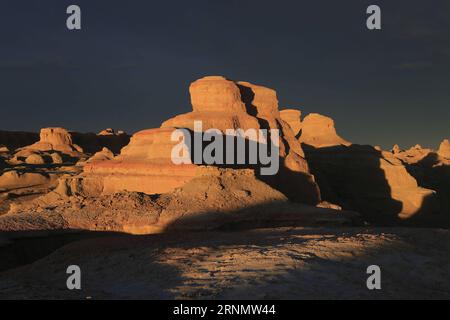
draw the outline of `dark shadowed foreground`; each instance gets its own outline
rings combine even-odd
[[[68,242],[61,241],[60,248],[39,260],[0,273],[0,299],[14,298],[125,299],[133,298],[158,299],[316,299],[324,298],[345,299],[450,298],[450,235],[448,230],[400,228],[375,228],[370,229],[354,228],[278,228],[231,232],[173,233],[143,236],[133,236],[121,234],[108,234],[88,239],[83,235],[77,239],[72,235]],[[82,291],[69,291],[66,287],[66,268],[72,264],[80,265],[82,272]],[[366,288],[367,267],[373,264],[380,265],[382,273],[382,291],[371,291]],[[20,246],[10,252],[20,256]]]

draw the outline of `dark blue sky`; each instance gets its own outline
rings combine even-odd
[[[2,0],[0,14],[0,130],[35,130],[48,126],[62,126],[72,130],[96,132],[108,127],[134,132],[146,128],[157,127],[165,119],[191,110],[188,93],[189,82],[206,75],[223,75],[231,79],[248,81],[277,89],[281,107],[297,107],[306,113],[317,112],[333,117],[342,136],[351,141],[389,147],[396,142],[405,147],[418,143],[434,147],[444,138],[450,138],[450,2],[445,0],[425,1],[338,1],[192,0],[188,1],[36,0]],[[367,31],[365,10],[369,4],[378,4],[382,10],[382,31]],[[66,6],[77,3],[82,9],[82,30],[74,32],[66,29]]]

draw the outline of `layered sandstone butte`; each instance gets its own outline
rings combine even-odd
[[[307,159],[321,189],[323,199],[340,205],[345,209],[351,209],[363,213],[368,221],[388,223],[395,222],[399,219],[409,218],[425,212],[430,213],[436,210],[435,198],[432,190],[419,186],[416,179],[409,173],[403,162],[390,152],[384,152],[373,147],[352,144],[339,136],[336,132],[333,119],[317,114],[310,114],[302,120],[294,117],[294,111],[282,112],[288,115],[293,127],[300,128],[298,138],[304,148]],[[401,151],[395,149],[396,154]]]
[[[6,167],[6,163],[2,156],[0,154],[0,170],[2,170]]]
[[[159,129],[151,129],[138,132],[132,137],[129,145],[123,149],[120,155],[111,161],[95,161],[85,166],[85,179],[96,179],[103,182],[103,193],[111,193],[123,190],[144,192],[150,194],[167,192],[183,185],[194,177],[202,174],[202,166],[191,164],[176,165],[172,163],[171,154],[172,149],[178,142],[171,141],[171,134],[177,128],[189,129],[191,133],[195,131],[194,122],[201,121],[203,132],[209,129],[217,129],[224,133],[228,130],[244,129],[280,129],[279,149],[280,165],[280,170],[277,175],[270,177],[258,177],[292,199],[304,202],[317,204],[320,200],[319,190],[311,175],[301,147],[290,127],[280,116],[277,97],[274,90],[246,82],[235,82],[219,76],[213,76],[200,79],[191,84],[189,89],[193,111],[165,121]],[[244,168],[249,167],[244,165],[236,168]]]

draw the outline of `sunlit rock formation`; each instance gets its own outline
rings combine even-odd
[[[301,123],[301,134],[299,138],[300,142],[304,144],[318,148],[337,146],[341,145],[346,146],[352,145],[351,143],[340,137],[337,133],[335,127],[334,120],[329,117],[324,116],[316,113],[311,113],[306,116]]]
[[[400,159],[405,163],[410,164],[418,163],[423,160],[427,158],[432,152],[433,154],[433,150],[428,148],[424,148],[420,145],[418,144],[406,150],[400,150],[396,153],[395,154],[396,157]]]
[[[294,109],[285,109],[280,111],[280,115],[283,120],[289,124],[293,132],[296,137],[300,134],[301,130],[302,123],[301,122],[301,111]]]
[[[79,146],[73,143],[72,138],[70,134],[66,129],[62,128],[45,128],[41,129],[39,141],[29,146],[27,146],[23,149],[39,151],[58,151],[69,154],[73,154],[82,153],[83,149]]]

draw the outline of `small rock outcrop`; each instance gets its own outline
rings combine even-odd
[[[4,145],[0,145],[0,154],[3,154],[1,153],[5,154],[10,152],[9,148],[8,147]]]
[[[394,154],[398,154],[403,151],[403,149],[402,151],[398,144],[395,144],[392,149],[391,152]]]
[[[0,158],[0,170],[2,170],[6,167],[6,163],[3,157],[1,155]]]
[[[315,176],[321,190],[323,200],[338,204],[345,209],[361,212],[368,221],[378,223],[396,223],[403,219],[408,219],[423,213],[431,213],[437,210],[434,191],[419,185],[416,179],[412,176],[398,156],[402,154],[399,148],[394,147],[393,152],[386,152],[377,147],[352,144],[338,135],[332,119],[318,114],[311,114],[307,116],[299,124],[299,119],[293,116],[295,112],[289,111],[292,127],[300,128],[298,138],[302,145],[312,172]],[[409,153],[428,152],[416,146]]]
[[[88,160],[89,162],[96,161],[101,161],[110,160],[114,158],[114,153],[107,148],[105,146],[102,150],[96,153]]]
[[[44,159],[41,155],[37,154],[30,154],[25,160],[25,161],[27,164],[36,165],[41,165],[45,164],[45,160]]]

